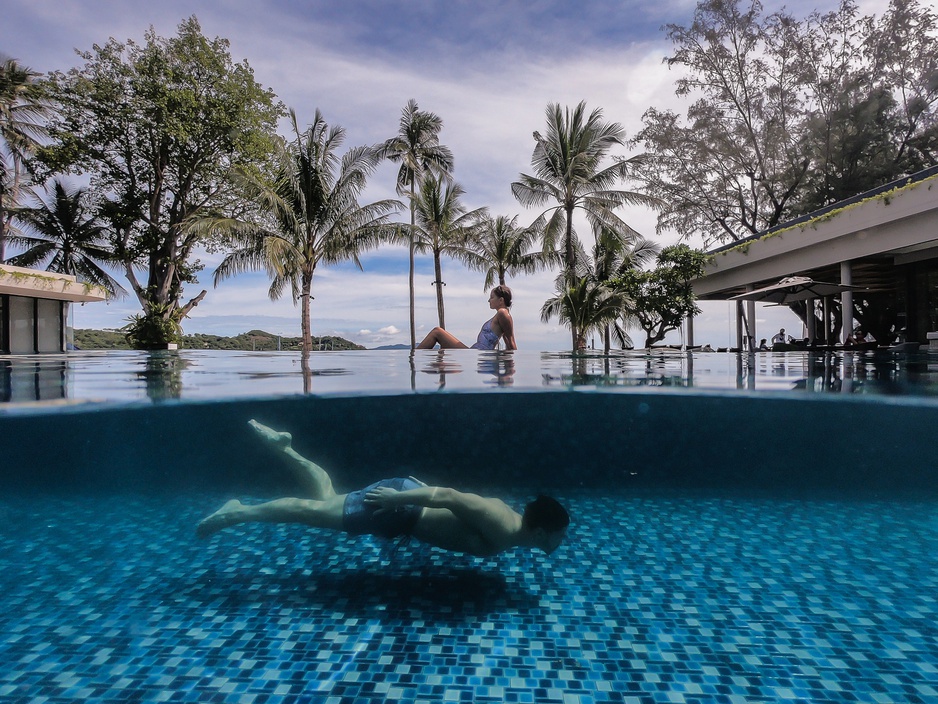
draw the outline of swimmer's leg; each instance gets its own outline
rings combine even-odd
[[[449,332],[439,327],[434,327],[428,334],[416,347],[418,349],[431,349],[438,343],[441,349],[465,349],[468,347]]]
[[[327,500],[336,495],[330,476],[323,468],[296,452],[292,447],[292,437],[290,433],[277,431],[262,424],[252,419],[248,423],[255,431],[261,439],[268,443],[276,451],[281,454],[299,481],[303,489],[303,493],[310,498],[323,501]]]
[[[337,495],[326,501],[320,501],[296,498],[283,498],[255,505],[246,505],[237,500],[228,501],[219,510],[202,520],[196,528],[199,537],[205,538],[223,529],[245,523],[261,522],[272,523],[296,523],[318,528],[342,530],[344,495]]]

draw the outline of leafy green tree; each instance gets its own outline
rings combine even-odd
[[[904,170],[913,171],[938,163],[938,15],[933,6],[923,5],[915,0],[892,0],[887,11],[872,30],[873,59],[872,74],[880,77],[896,99],[898,130],[898,144],[896,160]]]
[[[643,116],[643,128],[632,142],[645,148],[650,160],[645,190],[665,204],[658,217],[658,228],[675,230],[682,237],[702,235],[705,244],[742,239],[800,215],[938,162],[938,36],[934,11],[911,0],[893,0],[881,20],[860,15],[855,0],[842,0],[834,12],[812,13],[802,21],[783,10],[766,15],[759,0],[704,0],[698,4],[690,26],[666,25],[674,52],[664,61],[681,69],[675,92],[691,102],[683,118],[674,111],[651,108]]]
[[[803,152],[810,162],[808,171],[791,202],[791,215],[808,212],[872,188],[891,179],[911,166],[901,155],[900,119],[893,91],[875,68],[875,25],[872,17],[860,17],[856,3],[844,0],[834,12],[811,14],[803,24],[798,43],[799,60],[802,67],[802,90],[806,96],[803,118],[797,121],[795,129],[802,132]]]
[[[103,287],[111,296],[126,295],[125,291],[101,265],[112,260],[104,225],[85,204],[86,190],[79,188],[70,189],[60,180],[54,180],[48,202],[41,200],[38,207],[22,208],[15,211],[15,218],[25,226],[22,234],[10,236],[11,243],[26,250],[8,261],[11,265],[27,267],[43,267],[49,271],[75,276],[80,281]]]
[[[204,231],[189,225],[207,213],[230,213],[238,207],[230,176],[235,168],[254,170],[267,161],[276,143],[274,132],[282,107],[271,92],[257,83],[247,62],[233,63],[227,40],[205,38],[195,16],[180,23],[176,37],[165,39],[148,30],[145,43],[111,41],[79,54],[86,64],[50,77],[47,89],[61,110],[49,126],[56,143],[43,154],[49,169],[90,174],[92,189],[107,200],[103,212],[110,223],[112,247],[141,306],[143,319],[154,322],[145,326],[152,334],[173,330],[207,292],[183,302],[184,284],[195,283],[200,264],[194,259],[196,247],[206,244]],[[136,278],[142,268],[145,279]]]
[[[761,3],[736,0],[705,0],[698,4],[690,27],[671,24],[665,28],[675,50],[665,63],[683,69],[676,83],[676,95],[694,99],[687,112],[686,124],[673,111],[651,108],[643,115],[644,126],[634,140],[648,150],[652,163],[645,190],[666,204],[659,216],[659,229],[673,229],[683,237],[702,233],[705,242],[738,239],[783,221],[810,164],[800,148],[800,135],[792,121],[802,108],[802,97],[796,89],[801,68],[793,55],[791,35],[799,35],[793,18],[781,12],[763,23]]]
[[[319,265],[331,265],[350,260],[360,267],[359,253],[378,244],[389,232],[387,216],[401,205],[395,200],[383,200],[360,206],[358,199],[380,160],[378,153],[370,147],[353,147],[340,158],[338,151],[345,139],[345,130],[338,126],[330,127],[317,109],[312,125],[301,134],[294,112],[290,112],[295,137],[283,151],[275,181],[271,184],[249,173],[242,174],[245,192],[267,216],[268,221],[231,219],[208,221],[206,227],[226,232],[234,249],[223,260],[215,272],[215,284],[228,277],[247,270],[265,269],[272,280],[268,296],[276,301],[290,285],[294,303],[299,300],[301,307],[302,350],[307,355],[311,349],[310,301],[314,274]]]
[[[654,199],[638,192],[613,189],[618,184],[633,177],[634,172],[644,164],[644,157],[618,158],[607,164],[612,147],[624,145],[625,132],[618,123],[607,123],[602,118],[602,109],[596,109],[587,115],[585,102],[581,102],[572,110],[550,103],[546,109],[547,127],[545,134],[534,132],[535,146],[532,157],[533,175],[523,174],[512,185],[512,193],[524,207],[546,207],[531,227],[539,233],[545,251],[560,249],[563,254],[567,290],[576,285],[576,267],[577,239],[573,223],[574,211],[581,210],[594,228],[603,227],[625,233],[634,231],[615,211],[623,205],[654,205]],[[578,342],[580,335],[575,325],[571,329],[574,346]]]
[[[0,262],[4,262],[8,238],[12,231],[12,213],[18,205],[27,161],[35,152],[45,134],[43,122],[50,114],[50,107],[42,94],[38,79],[40,75],[10,58],[1,58],[0,63]]]
[[[442,119],[434,113],[420,110],[416,101],[411,99],[403,109],[399,124],[399,133],[379,146],[379,156],[400,164],[397,177],[397,191],[400,196],[408,195],[410,204],[409,257],[409,301],[411,349],[416,348],[415,317],[414,258],[415,244],[413,239],[416,227],[416,185],[425,172],[448,178],[453,169],[453,156],[448,147],[440,144],[439,135],[443,125]]]
[[[518,216],[510,217],[501,215],[494,217],[485,217],[461,250],[457,253],[457,257],[471,269],[484,272],[485,276],[483,287],[486,291],[495,284],[506,285],[507,274],[532,273],[546,269],[560,261],[554,252],[531,251],[537,240],[537,232],[529,228],[520,228],[517,224]]]
[[[691,281],[701,276],[708,256],[683,244],[664,247],[658,256],[657,265],[653,270],[630,269],[612,282],[615,289],[625,296],[628,313],[646,333],[645,347],[649,348],[664,337],[668,331],[679,328],[687,315],[699,313],[691,285]]]
[[[459,257],[466,247],[466,242],[472,238],[480,219],[486,213],[484,208],[468,211],[460,201],[465,192],[459,184],[425,172],[421,182],[415,208],[416,228],[413,232],[414,249],[422,253],[431,253],[433,257],[439,326],[445,329],[442,270],[441,258],[444,254],[453,257]]]

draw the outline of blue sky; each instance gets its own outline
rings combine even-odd
[[[172,36],[181,20],[195,13],[206,36],[228,38],[233,59],[249,61],[258,80],[296,111],[301,125],[310,122],[317,107],[328,122],[347,128],[347,146],[375,143],[395,134],[401,110],[409,98],[444,118],[441,140],[455,152],[455,179],[465,187],[468,208],[487,206],[493,214],[519,215],[524,225],[538,214],[521,208],[510,193],[510,183],[530,168],[533,130],[542,129],[547,103],[601,107],[607,120],[620,122],[630,137],[639,129],[642,113],[650,106],[684,109],[673,93],[674,74],[661,64],[671,48],[660,28],[667,23],[688,24],[696,4],[687,0],[636,1],[552,0],[513,2],[441,0],[321,2],[220,0],[216,2],[105,0],[0,0],[4,22],[0,28],[0,51],[39,71],[64,70],[81,63],[73,51],[114,39],[141,41],[149,25],[161,36]],[[364,273],[350,266],[318,270],[313,289],[312,328],[314,334],[337,334],[367,346],[408,342],[407,252],[388,247],[363,257]],[[267,282],[263,274],[244,274],[212,288],[211,273],[221,258],[205,253],[199,286],[187,286],[187,295],[206,288],[209,294],[184,323],[185,331],[230,335],[256,328],[283,335],[299,335],[299,310],[288,297],[272,303],[266,296]],[[526,349],[557,350],[569,347],[569,333],[555,322],[540,323],[539,306],[553,293],[553,272],[508,281],[515,293],[514,317],[519,345]],[[481,274],[444,260],[447,329],[470,344],[489,313]],[[75,327],[117,328],[139,309],[134,298],[74,308]],[[695,325],[696,342],[723,346],[734,334],[727,303],[705,303]],[[416,279],[418,337],[437,324],[431,260],[419,258]],[[781,325],[794,332],[800,321],[786,309],[758,309],[759,337],[769,337]],[[373,177],[366,199],[393,197],[394,166],[385,163]],[[653,213],[635,208],[624,213],[626,220],[646,236],[655,236]],[[834,1],[785,3],[795,15],[834,8]],[[886,0],[860,3],[862,12],[881,14]],[[657,238],[663,246],[676,240],[667,232]],[[778,9],[782,4],[766,1],[766,9]]]

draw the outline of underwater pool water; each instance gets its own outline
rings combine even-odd
[[[313,376],[313,382],[356,379],[352,389],[304,395],[286,361],[266,371],[290,386],[265,396],[259,384],[234,389],[243,369],[207,369],[199,356],[177,378],[178,396],[150,394],[145,377],[131,393],[89,403],[8,403],[0,408],[0,701],[362,702],[708,702],[930,702],[938,700],[938,482],[933,450],[938,401],[927,394],[869,392],[883,380],[900,389],[907,378],[849,378],[855,387],[832,393],[766,391],[773,377],[755,377],[756,389],[699,388],[695,358],[695,387],[646,382],[679,376],[667,358],[652,378],[646,366],[620,368],[614,384],[599,360],[589,359],[584,372],[570,357],[543,356],[536,372],[517,367],[510,394],[496,384],[440,394],[432,384],[477,373],[475,358],[443,359],[461,370],[412,375],[404,352],[400,384],[370,395],[355,386],[372,371]],[[244,525],[200,541],[194,525],[230,497],[258,501],[297,492],[289,477],[245,426],[250,417],[293,433],[297,449],[329,469],[341,491],[387,476],[406,475],[502,498],[518,508],[541,492],[565,502],[574,519],[565,544],[550,557],[518,549],[486,560],[368,537],[353,538],[294,526]],[[94,394],[70,385],[67,401],[106,397],[136,370],[100,371]]]

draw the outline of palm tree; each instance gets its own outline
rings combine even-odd
[[[18,209],[12,214],[23,225],[25,230],[35,232],[34,236],[24,233],[9,235],[10,242],[26,251],[9,259],[11,265],[27,267],[44,266],[46,270],[74,276],[80,281],[102,287],[112,296],[122,296],[127,292],[99,265],[113,260],[106,234],[106,226],[87,210],[84,201],[87,192],[81,188],[69,189],[61,180],[55,180],[52,185],[49,201],[40,200],[39,207]]]
[[[466,191],[458,184],[425,172],[422,180],[414,209],[416,220],[413,239],[415,249],[423,253],[433,253],[434,266],[439,326],[445,329],[443,298],[441,260],[443,253],[456,258],[460,255],[485,212],[484,207],[468,212],[459,199]]]
[[[542,207],[552,203],[538,217],[532,226],[539,231],[545,251],[557,249],[559,239],[564,255],[564,270],[567,289],[576,285],[576,235],[573,224],[574,211],[580,209],[594,228],[603,227],[624,233],[635,233],[614,211],[622,205],[654,205],[654,199],[642,193],[612,189],[616,184],[631,177],[634,170],[644,164],[644,156],[615,160],[611,165],[603,166],[611,147],[624,144],[625,130],[617,123],[603,122],[601,109],[595,109],[587,117],[585,102],[580,102],[573,111],[558,104],[549,104],[546,111],[547,129],[545,136],[534,131],[535,147],[532,157],[534,175],[520,174],[519,181],[512,183],[512,191],[518,201],[526,207]],[[580,337],[575,326],[572,331],[574,346]]]
[[[659,247],[641,236],[623,236],[623,233],[603,227],[594,233],[595,241],[593,249],[593,263],[588,272],[596,284],[608,287],[612,281],[622,276],[624,272],[642,267],[653,262],[659,251]],[[612,323],[607,323],[603,329],[604,351],[608,355],[611,345]],[[622,314],[623,323],[626,316]],[[617,334],[620,340],[622,335]]]
[[[400,164],[397,179],[397,191],[399,195],[408,195],[410,199],[409,262],[409,298],[411,351],[416,347],[415,318],[414,260],[415,245],[414,241],[416,200],[415,196],[416,184],[426,171],[435,175],[448,177],[453,168],[453,156],[449,149],[439,143],[439,134],[443,124],[442,119],[433,113],[419,110],[416,100],[410,99],[403,110],[399,125],[399,133],[382,144],[378,152],[381,157]]]
[[[302,350],[305,356],[311,349],[310,300],[314,273],[319,264],[328,265],[351,260],[360,268],[359,253],[377,245],[387,233],[387,215],[400,207],[399,201],[383,200],[359,206],[358,199],[380,160],[376,150],[366,147],[353,147],[340,159],[337,153],[345,138],[345,130],[339,126],[329,127],[318,108],[313,122],[305,132],[300,133],[295,113],[290,111],[295,138],[285,149],[272,185],[246,173],[240,174],[245,186],[271,224],[230,220],[215,220],[209,226],[227,232],[236,248],[223,259],[214,274],[215,285],[229,276],[248,270],[265,269],[272,279],[268,294],[272,300],[278,299],[289,283],[295,303],[299,298],[301,305]]]
[[[557,277],[557,295],[544,303],[541,309],[541,321],[547,323],[552,317],[557,316],[561,324],[567,325],[578,332],[574,344],[574,349],[585,347],[586,339],[590,332],[602,333],[609,324],[613,325],[613,331],[623,347],[631,345],[631,341],[625,330],[615,323],[621,315],[626,302],[626,297],[615,289],[599,284],[591,275],[585,275],[576,279],[571,287],[566,285],[566,276]]]
[[[4,261],[6,245],[11,229],[12,210],[16,208],[19,197],[25,162],[38,145],[38,141],[45,133],[45,128],[39,123],[50,113],[50,107],[43,99],[36,79],[41,75],[9,58],[3,58],[0,62],[0,262]]]
[[[532,273],[548,268],[559,259],[554,252],[529,251],[537,237],[537,232],[528,228],[521,228],[517,226],[518,215],[510,218],[503,215],[485,218],[466,245],[456,256],[470,268],[486,273],[483,288],[487,290],[497,281],[498,285],[506,285],[507,274]]]

